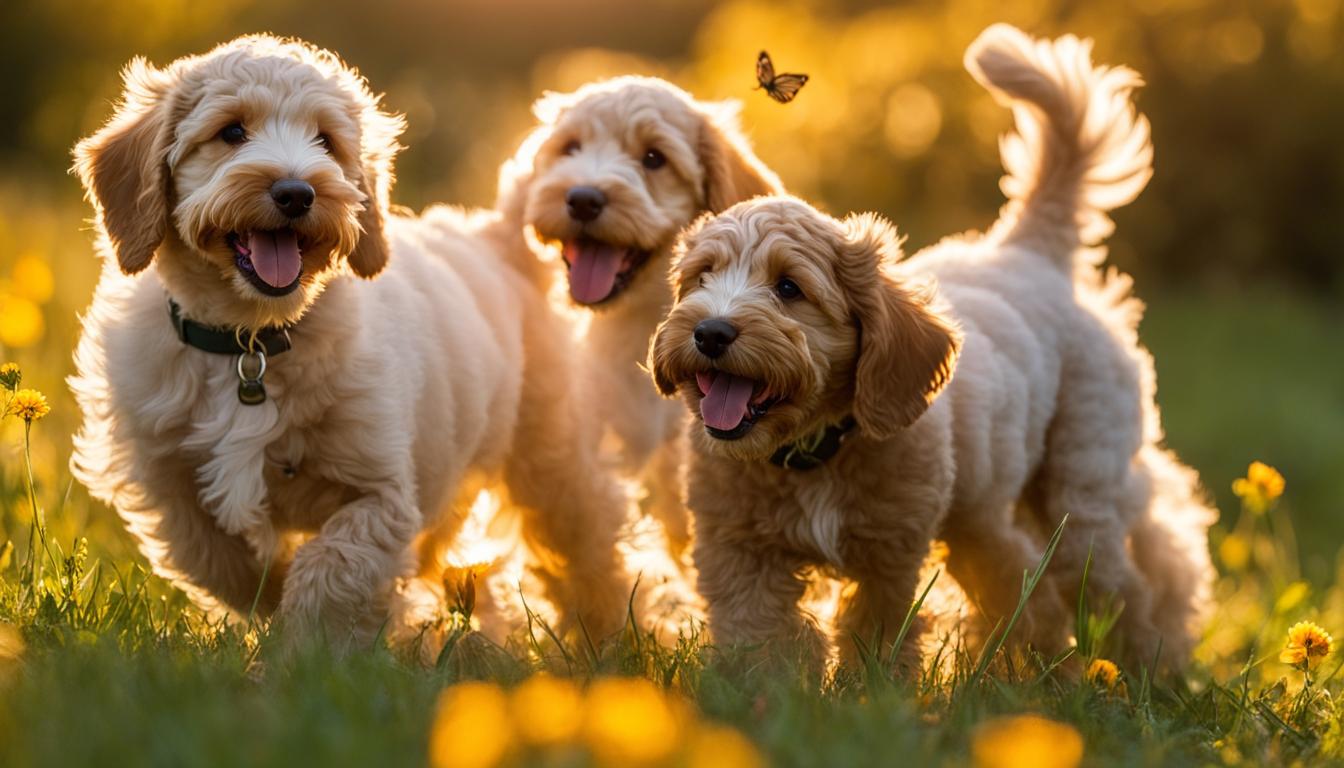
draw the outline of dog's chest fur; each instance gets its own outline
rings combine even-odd
[[[323,421],[341,396],[333,383],[340,380],[322,370],[337,364],[297,349],[271,362],[265,378],[268,399],[260,405],[244,405],[237,397],[238,378],[233,357],[185,350],[166,362],[156,391],[134,406],[142,422],[176,423],[174,452],[194,476],[199,502],[226,532],[252,537],[257,531],[272,528],[316,529],[327,515],[347,500],[353,489],[318,472],[326,464],[320,457],[334,447],[323,439]],[[302,397],[294,396],[296,382],[303,380]]]

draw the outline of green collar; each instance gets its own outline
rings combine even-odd
[[[802,440],[781,447],[770,458],[771,463],[782,468],[798,470],[809,470],[820,466],[835,455],[842,446],[847,435],[857,424],[853,416],[848,416],[839,423],[830,425]]]

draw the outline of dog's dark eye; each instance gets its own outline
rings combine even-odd
[[[581,143],[576,140],[571,140],[566,143],[562,151],[563,155],[573,155],[580,151],[581,147]]]
[[[650,170],[655,170],[662,167],[666,164],[666,157],[662,152],[656,149],[648,149],[642,159],[643,167]]]
[[[333,151],[332,141],[329,135],[325,133],[320,133],[317,138],[323,149],[329,153]]]
[[[220,131],[219,138],[226,143],[230,145],[238,145],[246,141],[247,137],[246,131],[241,123],[233,123],[226,126]]]
[[[800,287],[793,281],[787,277],[780,278],[775,287],[775,291],[780,298],[787,301],[797,299],[802,297],[803,293]]]

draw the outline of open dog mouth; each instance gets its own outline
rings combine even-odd
[[[709,435],[720,440],[736,440],[746,435],[756,423],[780,398],[772,395],[768,387],[762,382],[720,370],[710,370],[696,373],[696,381],[702,396],[700,407],[702,417]]]
[[[650,256],[649,252],[627,247],[622,247],[585,237],[563,242],[562,255],[569,272],[570,296],[576,303],[587,305],[597,305],[613,299],[627,287],[637,270]]]
[[[235,266],[259,292],[269,296],[285,296],[298,287],[302,271],[302,254],[298,234],[291,228],[282,228],[273,230],[253,230],[243,233],[231,232],[225,237],[235,255]]]

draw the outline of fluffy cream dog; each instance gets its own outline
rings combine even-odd
[[[384,621],[395,580],[416,572],[416,555],[455,535],[464,513],[458,496],[501,474],[546,565],[544,576],[558,607],[599,637],[620,627],[629,585],[613,547],[626,507],[610,479],[595,467],[595,444],[570,384],[568,333],[529,278],[490,252],[513,238],[497,216],[434,208],[419,219],[387,212],[400,119],[383,113],[362,78],[332,55],[301,42],[249,36],[159,69],[137,58],[125,71],[125,98],[108,125],[77,146],[75,167],[95,208],[105,267],[84,323],[71,385],[86,417],[75,443],[74,470],[95,496],[115,506],[156,570],[202,602],[245,613],[256,599],[262,611],[275,610],[292,637],[367,641]]]
[[[667,82],[653,78],[624,77],[584,86],[572,94],[547,94],[533,106],[540,124],[502,171],[500,209],[522,222],[567,272],[569,295],[574,303],[594,310],[585,340],[585,362],[591,390],[587,404],[601,425],[620,440],[620,460],[628,475],[643,479],[655,516],[663,522],[674,552],[683,551],[690,540],[679,480],[684,414],[680,408],[659,398],[642,368],[650,337],[673,300],[666,279],[671,249],[680,230],[703,211],[717,212],[753,196],[781,192],[779,180],[755,157],[736,125],[737,104],[702,103]]]
[[[818,652],[828,642],[798,609],[803,569],[820,563],[857,582],[838,619],[854,637],[891,643],[911,604],[919,567],[933,535],[949,542],[951,571],[992,623],[1012,614],[1026,571],[1036,566],[1047,534],[1069,517],[1049,572],[1055,576],[1030,602],[1018,635],[1050,653],[1065,647],[1085,561],[1094,552],[1088,587],[1096,609],[1113,600],[1126,659],[1137,664],[1182,663],[1195,639],[1211,576],[1205,536],[1213,514],[1198,500],[1195,477],[1164,450],[1153,398],[1151,361],[1134,336],[1138,312],[1126,277],[1101,277],[1095,246],[1112,228],[1104,212],[1134,198],[1151,175],[1150,131],[1127,97],[1140,80],[1130,69],[1091,66],[1090,45],[1073,37],[1037,43],[1011,27],[995,25],[970,46],[966,64],[979,81],[1015,108],[1018,132],[1004,143],[1008,204],[987,236],[950,239],[903,262],[893,227],[871,214],[836,220],[793,198],[760,198],[703,220],[687,234],[673,277],[678,302],[653,339],[649,366],[662,393],[679,394],[704,423],[694,430],[687,494],[696,525],[695,561],[715,640],[732,645],[800,635]]]

